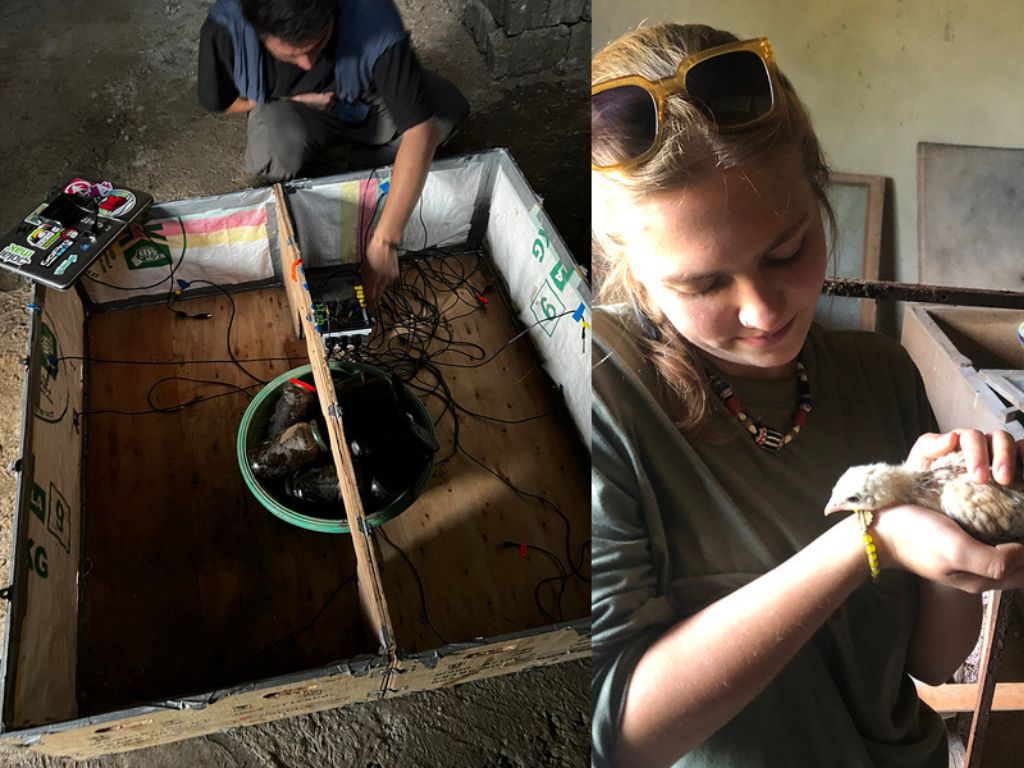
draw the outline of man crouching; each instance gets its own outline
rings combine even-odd
[[[468,113],[468,103],[453,83],[421,69],[393,0],[215,0],[201,31],[198,70],[198,94],[201,104],[211,112],[248,113],[246,169],[270,182],[294,178],[329,146],[345,143],[353,145],[349,164],[369,167],[393,163],[390,190],[377,226],[367,248],[364,276],[368,297],[373,304],[398,273],[395,248],[421,192],[435,149],[452,134]]]

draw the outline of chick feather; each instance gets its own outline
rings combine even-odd
[[[914,504],[944,513],[977,539],[990,544],[1024,539],[1024,485],[1017,479],[1011,486],[1003,486],[993,481],[979,483],[970,479],[963,454],[958,451],[934,460],[927,470],[919,470],[904,465],[874,464],[851,467],[837,481],[825,511],[825,515],[840,511],[861,509],[875,511],[903,504]]]

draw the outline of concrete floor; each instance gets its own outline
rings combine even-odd
[[[220,193],[255,184],[240,166],[245,136],[245,120],[210,116],[197,105],[194,86],[198,34],[209,0],[139,0],[129,4],[107,0],[5,0],[0,11],[0,99],[4,116],[0,121],[0,229],[7,230],[65,173],[76,169],[149,190],[158,201]],[[574,662],[385,702],[359,705],[83,763],[90,766],[221,766],[291,768],[302,766],[581,766],[589,763],[589,663]],[[493,79],[460,21],[461,0],[397,0],[424,65],[444,73],[462,88],[474,111],[461,136],[460,152],[495,146],[509,147],[573,251],[589,251],[588,179],[584,157],[590,134],[584,111],[586,73],[567,78],[550,75]],[[21,395],[19,356],[24,355],[26,286],[4,272],[0,276],[0,467],[17,459]],[[6,580],[14,484],[13,477],[0,471],[0,572]],[[26,767],[64,763],[0,745],[0,765]]]

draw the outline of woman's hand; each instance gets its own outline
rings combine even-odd
[[[886,567],[901,567],[933,582],[973,593],[994,589],[1010,589],[1024,586],[1024,544],[1012,543],[989,546],[971,537],[954,521],[941,513],[914,505],[903,505],[878,512],[873,528],[881,566]],[[1004,485],[1012,483],[1022,453],[1009,433],[1002,430],[987,434],[971,429],[958,429],[944,434],[931,433],[920,436],[910,451],[906,463],[911,468],[925,470],[939,457],[957,450],[963,451],[968,472],[975,482],[988,482],[991,478]]]
[[[1024,587],[1024,543],[1010,543],[994,546],[986,545],[967,534],[956,522],[942,514],[926,508],[912,505],[902,505],[877,512],[872,530],[882,567],[900,567],[936,583],[973,593],[996,589],[1014,589]]]
[[[1014,479],[1023,452],[1007,431],[999,430],[988,434],[972,429],[957,429],[944,434],[928,433],[918,438],[907,457],[906,464],[913,468],[923,470],[928,468],[935,459],[957,450],[962,450],[971,479],[977,482],[986,482],[993,477],[1001,485],[1009,485]]]

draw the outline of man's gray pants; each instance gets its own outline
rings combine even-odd
[[[248,118],[248,135],[245,159],[246,169],[270,182],[288,180],[298,175],[303,167],[316,159],[330,146],[347,143],[353,145],[349,167],[375,167],[392,163],[397,152],[401,136],[393,118],[379,94],[372,92],[362,99],[370,104],[370,113],[361,123],[345,123],[328,111],[318,110],[290,100],[280,100],[266,103],[251,111]],[[469,107],[465,98],[454,84],[444,78],[423,70],[424,86],[434,114],[440,125],[441,144],[445,142],[467,116]]]

